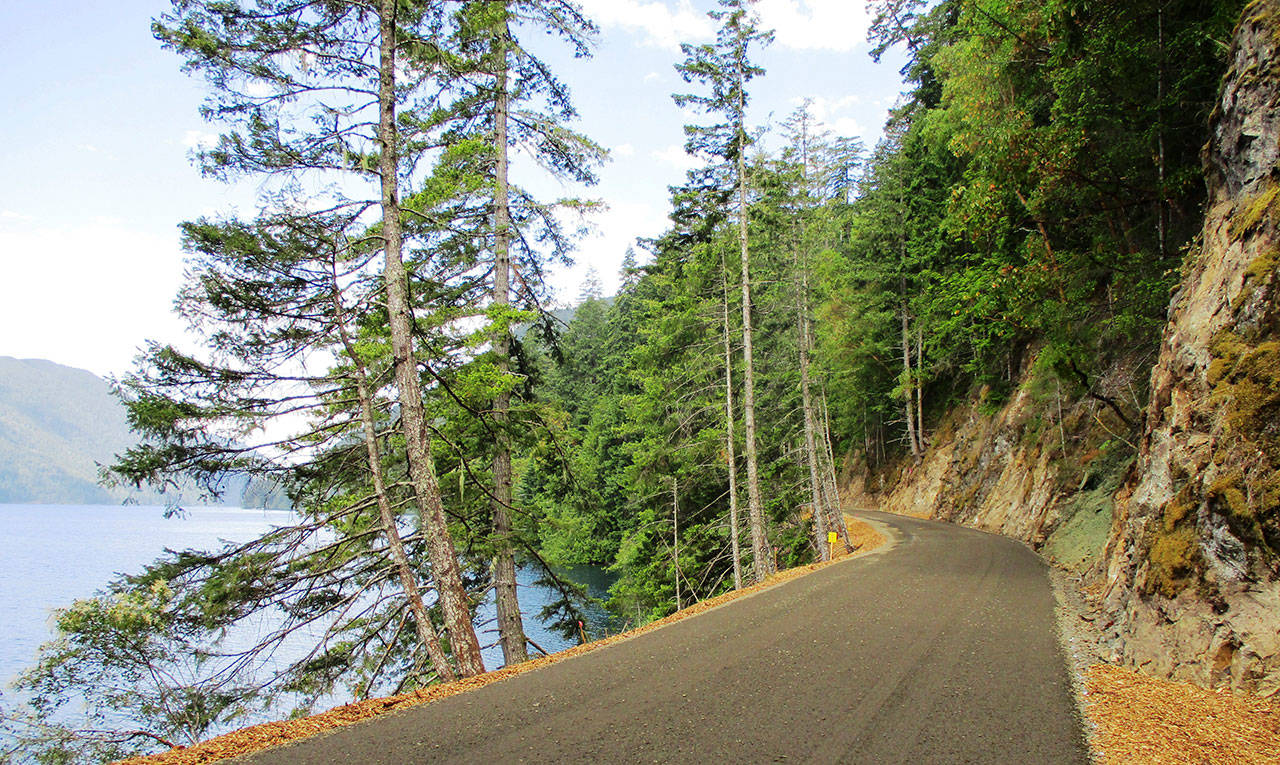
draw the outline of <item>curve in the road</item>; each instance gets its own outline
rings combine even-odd
[[[955,526],[878,513],[861,515],[890,529],[895,547],[889,552],[849,560],[632,639],[479,689],[243,758],[251,763],[623,762],[1085,763],[1088,755],[1069,685],[1066,663],[1054,634],[1053,600],[1045,564],[1027,548],[1007,539]]]

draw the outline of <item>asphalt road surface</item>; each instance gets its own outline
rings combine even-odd
[[[365,722],[245,758],[252,763],[762,762],[939,763],[1086,763],[1089,758],[1069,687],[1066,663],[1054,635],[1053,600],[1045,565],[1025,547],[1003,538],[949,525],[877,513],[862,515],[891,528],[893,546],[824,569],[641,636],[467,693]]]

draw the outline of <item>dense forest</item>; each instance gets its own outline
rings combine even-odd
[[[1199,155],[1224,68],[1222,41],[1229,37],[1241,4],[894,3],[877,8],[876,53],[901,43],[911,52],[904,75],[912,87],[892,114],[882,141],[870,151],[827,134],[802,107],[784,124],[772,153],[746,141],[740,177],[735,145],[717,155],[725,161],[673,193],[673,228],[648,246],[654,261],[628,272],[622,294],[611,300],[587,299],[561,339],[562,362],[552,366],[540,395],[565,414],[566,436],[533,456],[519,493],[543,550],[552,561],[608,563],[621,574],[613,604],[621,612],[652,619],[676,607],[677,589],[688,599],[710,596],[735,583],[739,559],[755,574],[823,555],[827,506],[834,468],[883,484],[913,469],[950,408],[973,400],[990,411],[1004,403],[1030,363],[1034,390],[1051,404],[1038,427],[1066,460],[1085,453],[1085,461],[1060,472],[1059,481],[1077,485],[1090,470],[1119,474],[1134,458],[1150,369],[1186,247],[1200,227],[1205,189]],[[739,551],[735,531],[735,456],[758,451],[762,511],[774,559],[757,565],[757,549]],[[1095,421],[1063,424],[1062,410],[1084,397],[1100,405]],[[754,444],[738,423],[748,418],[752,370],[757,400]],[[750,326],[742,313],[746,257],[750,264]],[[689,126],[691,151],[702,147],[703,126]],[[739,177],[747,193],[741,207],[733,189]],[[679,555],[673,550],[678,515]]]
[[[269,702],[305,710],[336,691],[366,698],[483,672],[472,611],[492,590],[506,663],[528,659],[515,585],[516,565],[537,565],[565,597],[545,616],[576,629],[583,590],[556,573],[572,563],[606,566],[618,577],[608,607],[633,626],[796,565],[830,557],[828,531],[844,532],[842,493],[886,487],[915,469],[957,405],[995,410],[1025,383],[1044,404],[1031,427],[1061,459],[1060,483],[1091,488],[1132,465],[1171,291],[1202,220],[1206,191],[1201,157],[1242,1],[876,0],[872,51],[906,50],[905,91],[874,147],[828,132],[806,104],[768,134],[748,122],[748,105],[769,31],[758,28],[749,0],[719,0],[714,41],[682,45],[680,104],[701,117],[686,127],[686,150],[704,162],[671,192],[670,230],[628,252],[617,296],[588,283],[571,315],[552,312],[544,276],[572,252],[576,215],[590,215],[591,200],[535,198],[509,162],[517,150],[566,183],[588,188],[606,151],[574,130],[570,94],[524,38],[551,34],[585,60],[594,26],[570,0],[318,2],[178,2],[153,30],[211,88],[206,110],[226,132],[200,159],[208,176],[264,178],[263,212],[255,218],[209,217],[182,224],[192,264],[179,308],[206,341],[202,349],[155,346],[119,388],[141,442],[111,468],[117,482],[156,486],[195,479],[214,491],[228,476],[249,475],[287,487],[298,523],[227,550],[176,552],[59,614],[59,637],[22,681],[34,716],[9,713],[5,723],[46,759],[111,756],[196,739]],[[50,724],[70,687],[85,697],[90,718],[82,727]],[[221,638],[267,615],[274,626],[250,646],[221,646]],[[304,655],[282,667],[266,661],[281,644],[311,635]],[[144,733],[104,731],[121,710],[147,726]],[[1080,400],[1096,405],[1087,421],[1062,415]]]

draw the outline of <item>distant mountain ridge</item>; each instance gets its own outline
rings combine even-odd
[[[98,463],[109,463],[114,455],[137,441],[129,430],[123,406],[111,395],[109,383],[89,372],[43,360],[0,357],[0,503],[106,504],[126,499],[127,492],[112,492],[98,485]]]
[[[147,503],[179,502],[184,498],[126,488],[108,489],[99,485],[99,466],[114,462],[114,456],[138,442],[136,436],[130,431],[124,407],[112,394],[108,382],[90,372],[40,359],[20,359],[0,355],[0,503],[43,504],[112,504],[130,500]],[[282,506],[281,500],[260,486],[247,493],[244,480],[233,482],[224,496],[228,503],[245,505],[246,493],[255,498],[247,504]]]

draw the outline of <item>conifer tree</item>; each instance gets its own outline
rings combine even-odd
[[[413,314],[404,259],[405,217],[439,214],[418,200],[405,209],[405,180],[419,153],[435,139],[430,122],[408,105],[427,81],[441,17],[430,7],[321,2],[280,4],[265,0],[253,4],[180,2],[154,29],[161,42],[186,57],[188,68],[205,74],[212,88],[205,115],[228,126],[228,132],[200,158],[205,173],[223,178],[257,174],[269,178],[262,216],[257,221],[200,222],[185,225],[189,247],[199,257],[180,307],[206,338],[206,349],[194,355],[156,346],[125,385],[133,425],[147,440],[122,458],[114,470],[123,480],[167,484],[179,475],[195,475],[211,487],[235,473],[276,475],[288,483],[304,517],[295,533],[267,537],[239,551],[159,565],[197,597],[224,572],[244,565],[267,566],[272,599],[235,591],[220,598],[250,598],[216,619],[235,621],[258,604],[285,603],[305,591],[295,559],[313,555],[319,534],[335,530],[364,540],[366,508],[379,508],[374,523],[388,547],[367,549],[369,571],[383,569],[383,555],[389,556],[416,634],[438,677],[454,677],[417,584],[424,572],[413,556],[424,551],[458,674],[483,672],[468,599],[444,510],[424,420]],[[382,463],[387,406],[394,401],[412,489],[405,498],[391,498]],[[351,332],[352,319],[385,299],[389,341],[364,342]],[[415,505],[422,533],[416,551],[406,550],[395,520],[406,498]],[[312,416],[309,426],[268,443],[241,443],[254,429],[289,430],[303,412]],[[368,471],[362,475],[335,469],[354,448],[364,452]],[[343,593],[342,578],[325,585],[323,576],[309,588],[336,586],[337,604],[353,605],[363,592]],[[333,617],[342,632],[342,607],[308,613],[300,623]],[[340,360],[327,374],[306,371],[328,356]],[[388,359],[395,383],[369,370]],[[348,579],[381,588],[381,577]],[[359,567],[359,557],[344,553],[342,565]],[[350,505],[334,504],[336,486]],[[375,630],[360,640],[387,639]],[[382,631],[396,622],[377,621]]]
[[[827,531],[835,531],[844,547],[849,548],[848,528],[844,522],[838,495],[832,488],[835,484],[833,467],[825,457],[825,445],[829,439],[825,422],[819,416],[810,363],[813,343],[812,319],[811,268],[815,249],[821,246],[828,200],[822,197],[830,193],[841,194],[849,154],[857,149],[847,142],[831,146],[829,138],[811,114],[811,102],[807,100],[784,122],[783,129],[788,145],[783,152],[783,162],[795,169],[786,176],[792,190],[789,211],[792,217],[794,272],[791,279],[795,288],[797,325],[797,348],[804,426],[805,456],[809,477],[811,503],[818,533],[818,546],[825,559],[834,552],[827,545]]]
[[[384,249],[384,274],[392,352],[402,428],[406,444],[406,458],[427,540],[427,547],[454,656],[464,677],[485,671],[453,541],[448,528],[431,449],[431,443],[424,414],[413,331],[414,321],[408,295],[408,279],[402,262],[403,236],[400,205],[401,141],[396,111],[403,97],[397,93],[398,50],[405,41],[399,38],[398,0],[379,0],[377,111],[378,174]]]
[[[472,178],[480,225],[471,229],[488,271],[490,360],[495,373],[488,415],[493,428],[492,481],[490,509],[494,553],[493,574],[500,640],[507,665],[528,658],[516,589],[512,455],[513,444],[512,395],[519,379],[512,373],[512,356],[518,349],[511,328],[518,320],[546,322],[544,272],[548,263],[567,263],[572,238],[557,217],[566,212],[584,213],[594,205],[574,198],[546,202],[536,199],[510,176],[510,153],[526,149],[551,176],[588,185],[595,182],[594,168],[606,156],[602,148],[566,127],[575,114],[567,89],[519,37],[521,30],[540,30],[560,37],[579,58],[587,56],[594,27],[575,3],[564,0],[504,0],[493,3],[459,3],[452,19],[452,50],[465,73],[454,85],[449,116],[449,139],[485,147],[450,169]]]
[[[681,44],[686,59],[675,67],[686,83],[704,85],[709,92],[702,94],[678,94],[673,97],[678,106],[694,106],[707,115],[722,119],[709,125],[686,125],[686,152],[713,160],[707,167],[689,173],[693,187],[727,202],[733,199],[737,215],[741,278],[743,362],[743,400],[749,524],[752,540],[755,581],[761,581],[774,571],[774,560],[766,526],[760,489],[757,443],[751,297],[750,252],[748,237],[748,186],[746,154],[751,141],[746,122],[747,83],[765,70],[751,63],[749,52],[752,45],[768,45],[773,33],[758,30],[752,0],[719,0],[720,9],[708,14],[721,24],[714,43],[698,45]]]

